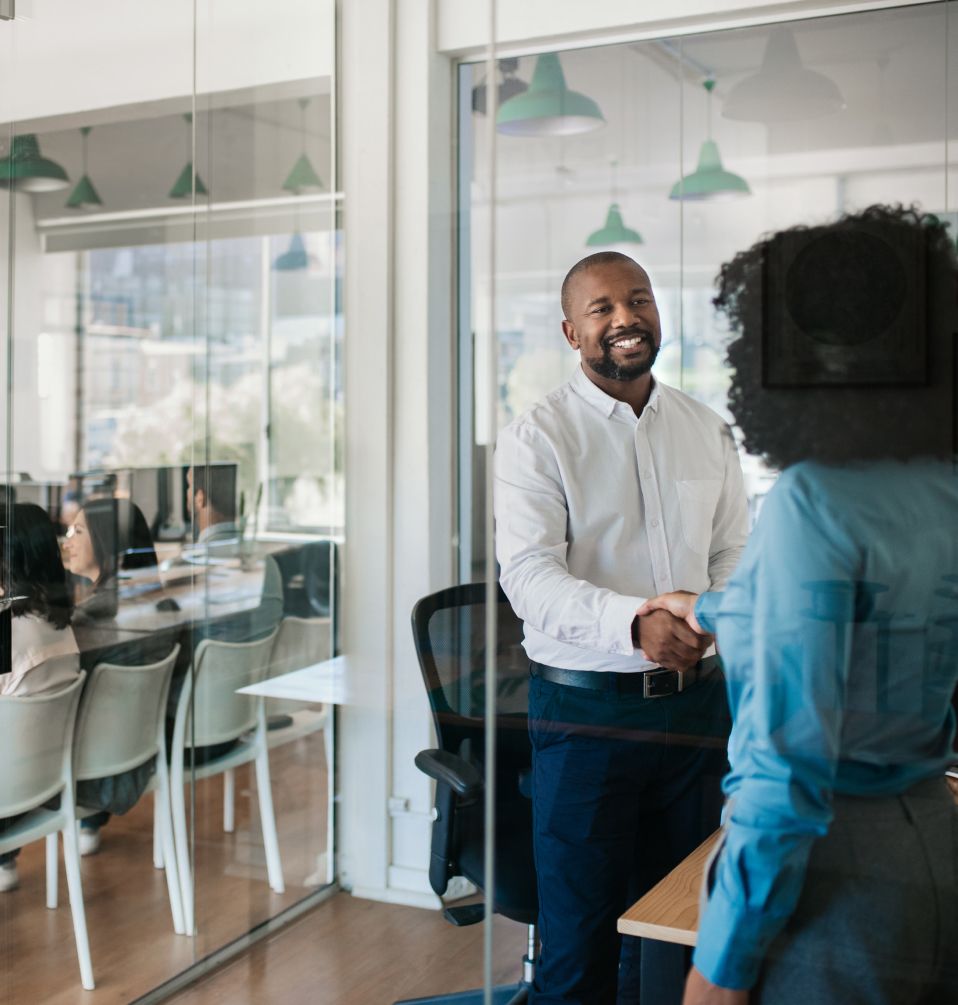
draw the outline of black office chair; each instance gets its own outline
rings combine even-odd
[[[534,972],[538,899],[532,847],[532,813],[529,795],[531,750],[527,729],[528,660],[521,646],[522,627],[500,587],[497,608],[497,688],[495,805],[496,809],[494,889],[490,891],[484,882],[485,646],[486,587],[482,584],[468,584],[439,591],[418,601],[412,615],[415,644],[436,727],[438,748],[419,752],[415,765],[436,781],[436,819],[433,825],[429,878],[432,889],[441,897],[453,876],[463,876],[492,898],[493,911],[528,926],[527,952],[522,961],[522,978],[518,984],[494,988],[494,1005],[525,1002]],[[443,916],[457,927],[477,923],[484,918],[482,903],[447,908]],[[482,1003],[482,990],[410,1000],[400,1005],[431,1002]]]

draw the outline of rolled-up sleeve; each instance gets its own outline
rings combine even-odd
[[[636,611],[646,598],[621,594],[572,576],[567,567],[568,508],[555,455],[545,436],[529,425],[511,425],[500,433],[496,447],[494,497],[498,559],[501,569],[500,582],[517,615],[527,624],[559,642],[612,654],[630,656],[635,652],[630,628]]]

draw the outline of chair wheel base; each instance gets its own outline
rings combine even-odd
[[[483,922],[485,915],[485,907],[483,903],[444,908],[443,917],[452,924],[459,928]]]
[[[476,989],[455,993],[438,995],[398,1001],[393,1005],[453,1005],[483,1005],[485,1000],[483,989]],[[492,1005],[520,1005],[528,1000],[529,985],[523,983],[499,986],[492,989]]]

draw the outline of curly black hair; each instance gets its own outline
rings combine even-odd
[[[3,580],[7,596],[22,597],[11,604],[11,614],[16,617],[32,614],[47,620],[59,630],[69,626],[73,610],[73,602],[54,526],[46,512],[35,504],[17,503],[4,510],[7,518],[0,527],[0,553],[3,557],[5,566]]]
[[[761,456],[768,465],[779,470],[803,460],[839,463],[861,460],[951,457],[955,453],[956,410],[955,397],[958,288],[955,249],[944,225],[935,216],[923,215],[917,207],[876,205],[821,226],[797,227],[766,237],[722,266],[716,282],[718,292],[713,302],[737,337],[728,345],[727,360],[733,372],[728,404],[749,453]],[[769,270],[779,266],[773,250],[785,235],[803,234],[802,247],[812,249],[818,237],[827,237],[832,261],[840,268],[796,269],[789,277],[789,295],[835,333],[833,342],[846,347],[869,337],[867,311],[870,292],[879,299],[887,289],[882,263],[849,254],[857,232],[875,235],[892,248],[915,247],[922,253],[924,279],[916,285],[924,299],[925,329],[906,332],[903,337],[915,341],[901,346],[903,360],[927,351],[927,383],[915,384],[809,382],[811,386],[773,386],[768,376],[765,302],[770,288],[781,290],[784,283],[770,283]]]

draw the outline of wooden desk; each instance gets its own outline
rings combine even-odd
[[[696,945],[701,884],[705,866],[721,832],[717,830],[654,887],[639,899],[618,921],[617,929],[620,933],[690,946]]]

